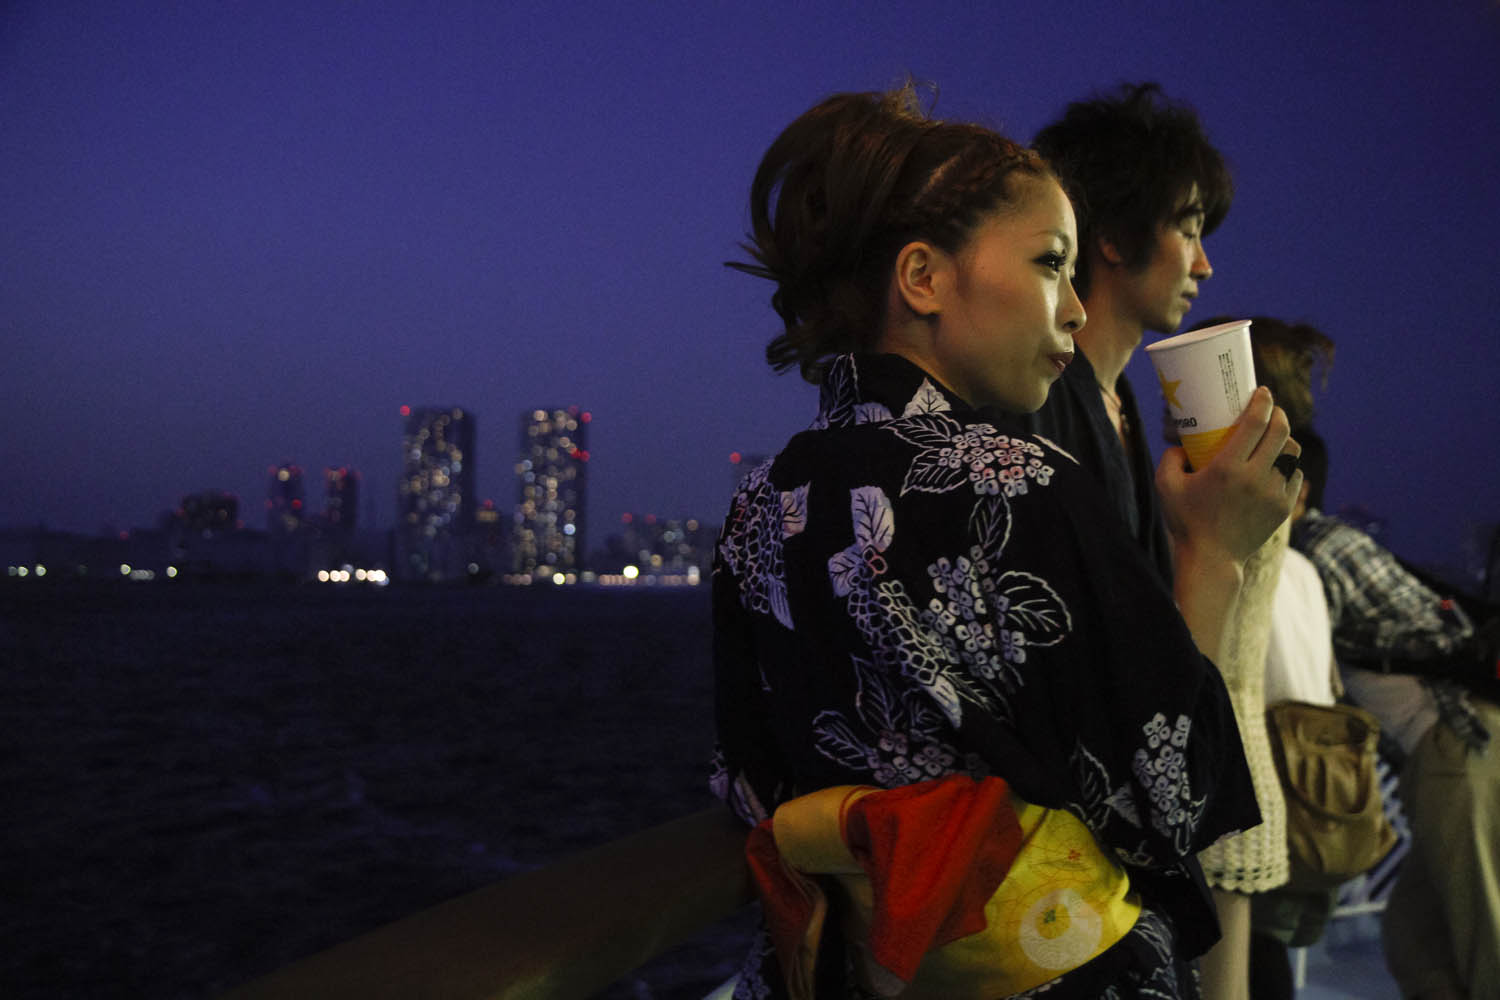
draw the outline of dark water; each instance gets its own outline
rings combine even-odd
[[[524,870],[711,804],[704,777],[712,739],[708,588],[651,593],[570,589],[353,589],[124,583],[84,590],[0,580],[0,997],[207,997],[394,919]],[[701,997],[736,968],[748,929],[747,914],[615,984],[609,997]]]

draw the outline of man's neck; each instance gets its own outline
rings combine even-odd
[[[1085,303],[1087,322],[1075,335],[1075,345],[1088,359],[1100,384],[1111,391],[1140,343],[1144,332],[1142,326],[1126,318],[1119,309],[1115,308],[1104,288],[1100,288]]]

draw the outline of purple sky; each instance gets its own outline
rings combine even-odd
[[[883,88],[907,72],[940,85],[939,115],[983,120],[1024,141],[1072,99],[1123,80],[1153,79],[1194,104],[1235,170],[1239,196],[1208,250],[1216,269],[1193,314],[1273,314],[1317,323],[1339,342],[1338,360],[1320,418],[1335,461],[1330,507],[1356,501],[1388,519],[1392,547],[1425,561],[1460,563],[1473,525],[1500,518],[1500,353],[1492,343],[1500,292],[1494,272],[1500,199],[1500,6],[1491,0],[1438,3],[1259,4],[725,3],[526,5],[503,3],[84,3],[12,0],[0,9],[0,379],[8,414],[0,451],[0,525],[148,526],[184,492],[216,487],[239,493],[249,523],[260,528],[268,464],[356,465],[380,525],[393,518],[401,405],[461,404],[478,414],[480,494],[510,504],[518,413],[539,406],[578,404],[593,411],[590,530],[598,543],[624,509],[719,519],[727,496],[729,451],[770,452],[811,419],[815,393],[793,376],[773,377],[761,353],[776,324],[761,283],[722,268],[745,229],[748,181],[765,146],[794,115],[832,91]],[[1157,390],[1142,357],[1130,371],[1152,410]]]

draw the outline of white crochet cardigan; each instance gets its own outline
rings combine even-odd
[[[1229,625],[1229,654],[1220,668],[1234,708],[1263,823],[1243,833],[1226,835],[1198,855],[1209,884],[1218,889],[1246,893],[1263,892],[1285,884],[1289,877],[1285,802],[1270,747],[1265,718],[1264,689],[1266,660],[1274,595],[1290,532],[1289,519],[1246,563],[1243,588],[1234,618]]]

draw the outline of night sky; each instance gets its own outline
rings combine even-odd
[[[1391,546],[1426,563],[1462,564],[1474,525],[1500,518],[1500,356],[1493,343],[1500,293],[1495,273],[1500,201],[1500,7],[1494,0],[1349,4],[679,3],[81,3],[13,0],[0,6],[0,389],[7,411],[0,451],[0,524],[86,531],[149,526],[184,493],[215,487],[240,494],[247,524],[262,528],[267,466],[289,458],[309,470],[309,503],[321,503],[318,469],[357,466],[377,526],[393,520],[402,405],[461,405],[477,414],[479,495],[510,506],[519,413],[539,406],[578,405],[592,411],[590,541],[600,543],[624,510],[720,520],[730,485],[729,452],[772,452],[813,417],[814,390],[765,366],[762,348],[777,326],[765,285],[721,266],[739,255],[750,177],[765,147],[794,116],[832,91],[882,89],[908,73],[939,85],[938,115],[981,120],[1025,141],[1073,99],[1126,80],[1154,79],[1195,106],[1236,173],[1236,204],[1207,249],[1216,271],[1190,316],[1269,314],[1314,322],[1338,341],[1338,358],[1319,417],[1334,460],[1329,507],[1356,502],[1388,520]],[[1159,397],[1143,355],[1130,370],[1151,414]]]

